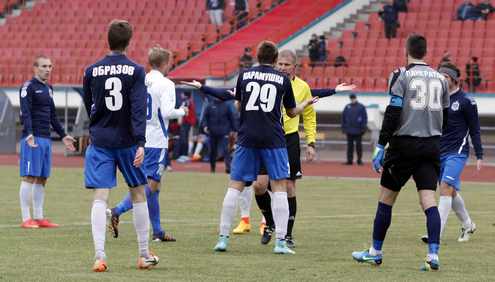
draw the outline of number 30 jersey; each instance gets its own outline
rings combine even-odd
[[[245,70],[239,74],[235,91],[235,99],[240,103],[240,125],[238,135],[238,144],[245,147],[258,148],[280,148],[286,146],[283,127],[282,112],[282,106],[288,109],[297,107],[289,78],[282,73],[267,65],[261,65]]]
[[[443,109],[449,107],[449,99],[448,84],[444,76],[426,64],[415,63],[396,70],[390,75],[389,84],[389,95],[401,97],[403,101],[400,124],[394,135],[399,136],[430,137],[442,135],[443,113]]]
[[[110,54],[105,57],[85,70],[83,82],[83,100],[90,119],[90,136],[92,144],[102,147],[111,148],[124,148],[136,145],[144,146],[145,142],[146,120],[146,99],[147,93],[145,85],[145,72],[143,67],[135,63],[122,54]]]

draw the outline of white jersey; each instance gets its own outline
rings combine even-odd
[[[146,75],[145,82],[147,89],[147,112],[146,135],[146,148],[168,148],[168,128],[169,120],[181,117],[186,114],[183,109],[175,109],[176,99],[175,84],[160,72],[156,70],[152,70]]]

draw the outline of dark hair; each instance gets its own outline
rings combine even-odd
[[[110,50],[123,51],[127,48],[129,44],[133,34],[132,27],[127,21],[123,20],[113,20],[110,24],[108,30],[108,41]]]
[[[270,41],[263,41],[258,45],[257,52],[257,58],[259,63],[262,64],[268,64],[272,65],[277,61],[278,55],[278,49],[274,43]]]
[[[426,56],[427,50],[427,42],[425,37],[421,35],[417,34],[413,34],[408,37],[406,46],[408,55],[415,59],[422,59]]]

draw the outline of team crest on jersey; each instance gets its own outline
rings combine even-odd
[[[456,101],[452,103],[451,107],[452,111],[457,111],[459,110],[459,106],[460,106],[458,101]]]
[[[471,104],[472,105],[476,105],[476,101],[471,97],[466,97],[470,100]]]

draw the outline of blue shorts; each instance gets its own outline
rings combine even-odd
[[[37,137],[35,135],[34,140],[37,147],[30,147],[24,137],[20,141],[20,177],[28,176],[48,178],[50,176],[51,166],[51,139],[47,138]]]
[[[142,167],[147,178],[159,182],[161,181],[161,177],[165,166],[166,166],[166,159],[167,149],[163,148],[145,148],[145,156],[144,161]]]
[[[256,180],[260,170],[261,163],[263,163],[271,180],[278,180],[287,179],[289,176],[289,164],[287,150],[285,147],[281,148],[265,149],[249,148],[237,145],[232,162],[232,167],[230,176],[231,180],[247,182],[254,181]]]
[[[445,155],[440,157],[441,164],[440,181],[446,183],[451,186],[455,188],[456,191],[460,191],[460,177],[468,159],[468,156],[461,154],[451,154]]]
[[[116,169],[119,168],[126,182],[129,187],[135,187],[146,184],[147,182],[146,176],[142,167],[137,168],[133,166],[133,163],[137,147],[135,146],[127,148],[111,149],[91,145],[86,149],[84,174],[85,178],[85,186],[88,188],[112,188],[116,186]]]

